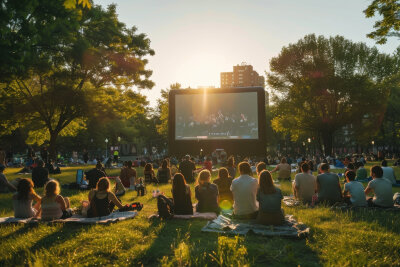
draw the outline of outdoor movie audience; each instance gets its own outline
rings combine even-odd
[[[105,177],[106,177],[106,174],[102,170],[103,166],[102,166],[101,162],[98,161],[95,168],[94,168],[90,170],[85,173],[86,177],[86,179],[88,182],[88,187],[92,189],[95,188],[96,188],[98,182],[100,178]]]
[[[48,169],[44,167],[44,163],[42,160],[38,159],[36,161],[37,166],[32,170],[32,180],[34,184],[35,188],[39,188],[44,186],[50,179],[49,178],[49,173]]]
[[[248,219],[254,219],[257,217],[258,209],[258,204],[256,198],[257,191],[258,185],[257,179],[253,178],[250,165],[248,162],[241,162],[238,166],[240,176],[232,181],[231,190],[233,194],[234,202],[234,213],[235,217],[239,218]]]
[[[317,192],[318,198],[318,202],[325,202],[331,205],[336,204],[334,203],[342,201],[342,196],[339,178],[336,173],[331,173],[329,164],[323,163],[320,168],[321,174],[318,175],[316,179]]]
[[[228,201],[229,205],[232,206],[233,201],[233,197],[232,193],[230,189],[232,182],[233,178],[229,176],[228,169],[223,167],[218,170],[218,177],[212,182],[218,186],[219,196],[219,200],[220,204],[223,201]]]
[[[211,178],[211,174],[209,170],[205,169],[200,172],[198,176],[198,184],[195,188],[195,197],[198,201],[196,208],[196,212],[214,212],[218,214],[220,210],[218,203],[218,199],[219,193],[217,184],[210,184]]]
[[[184,176],[186,182],[191,183],[194,181],[193,173],[196,169],[195,163],[194,162],[190,160],[190,156],[188,155],[186,155],[184,160],[179,164],[179,169],[180,173]]]
[[[161,166],[158,170],[157,175],[157,179],[159,183],[168,183],[171,178],[171,171],[168,165],[168,160],[164,159],[162,162]]]
[[[174,213],[178,215],[192,215],[193,213],[193,207],[191,199],[191,193],[190,186],[186,184],[185,178],[184,178],[183,174],[179,173],[178,173],[174,175],[174,176],[172,184],[172,192],[174,207]]]
[[[296,174],[293,184],[293,188],[294,196],[298,199],[302,201],[304,203],[310,203],[312,202],[312,198],[315,193],[316,187],[316,181],[315,177],[311,174],[309,172],[309,164],[305,162],[301,165],[301,173]]]
[[[372,207],[393,207],[393,199],[392,186],[391,182],[383,177],[383,169],[379,166],[373,166],[371,169],[371,176],[373,180],[369,182],[367,187],[365,190],[365,196],[372,192],[374,193],[374,197],[367,198],[368,205]]]

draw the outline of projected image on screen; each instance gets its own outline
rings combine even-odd
[[[216,139],[258,139],[257,92],[241,92],[239,93],[219,93],[185,94],[177,94],[175,100],[175,140]]]

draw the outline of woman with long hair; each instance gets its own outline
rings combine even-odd
[[[27,178],[22,178],[19,182],[17,186],[17,192],[13,195],[13,199],[14,217],[19,218],[28,218],[38,216],[40,212],[41,197],[36,194],[32,180]],[[33,201],[37,202],[33,207],[32,205]]]
[[[162,162],[161,166],[158,170],[157,174],[157,178],[159,183],[168,183],[168,182],[171,178],[171,171],[169,167],[169,163],[165,158]]]
[[[123,206],[114,193],[110,192],[110,182],[108,178],[104,177],[99,180],[97,184],[96,189],[90,191],[89,196],[90,207],[88,211],[88,217],[95,217],[106,216],[112,213],[115,206],[122,208]]]
[[[156,177],[153,169],[153,165],[150,163],[146,163],[146,164],[144,168],[144,173],[145,183],[158,183],[158,181]]]
[[[42,212],[41,216],[42,220],[51,220],[70,217],[72,214],[70,210],[70,205],[68,197],[65,198],[60,195],[60,188],[59,183],[55,180],[50,180],[45,184],[44,188],[45,194],[41,202],[41,206]]]
[[[233,197],[232,193],[230,189],[232,182],[233,179],[229,175],[228,169],[223,167],[218,170],[218,177],[212,182],[218,186],[219,196],[219,200],[220,204],[223,201],[228,201],[231,208],[233,201]]]
[[[260,173],[259,180],[259,188],[257,194],[257,199],[259,203],[259,210],[257,218],[257,223],[261,224],[272,225],[282,225],[284,222],[284,216],[283,211],[281,208],[281,201],[283,197],[280,189],[274,186],[274,183],[271,175],[269,171],[265,170]]]
[[[172,183],[172,192],[174,204],[174,213],[178,215],[192,215],[193,213],[193,208],[191,198],[191,191],[189,185],[187,185],[184,177],[181,173],[177,173],[176,175],[175,173]]]
[[[199,184],[195,188],[195,197],[198,201],[196,208],[196,212],[212,212],[219,213],[220,211],[218,203],[218,196],[219,194],[218,189],[218,185],[210,183],[211,175],[210,170],[202,170],[199,174],[197,183]]]

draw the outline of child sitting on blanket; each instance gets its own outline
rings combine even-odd
[[[13,195],[13,199],[14,217],[17,218],[28,218],[38,216],[40,212],[41,197],[37,195],[33,188],[34,186],[32,180],[27,178],[22,178],[17,186],[17,192]],[[31,206],[33,201],[36,202],[35,206]]]
[[[123,206],[114,193],[110,192],[110,183],[108,178],[104,177],[99,180],[95,189],[89,192],[89,199],[90,205],[89,209],[87,213],[88,217],[95,217],[106,216],[112,213],[115,206],[122,208]]]
[[[345,174],[347,183],[344,185],[344,189],[343,194],[344,200],[348,205],[355,206],[367,206],[367,204],[363,185],[359,182],[355,181],[356,175],[357,174],[353,171],[347,171]]]
[[[59,183],[55,180],[49,180],[45,185],[45,195],[41,201],[41,208],[42,212],[41,216],[42,220],[64,219],[72,216],[72,212],[70,208],[70,203],[68,197],[63,198],[60,194],[60,188]]]
[[[265,170],[260,173],[259,180],[259,187],[257,191],[257,199],[259,203],[259,209],[257,217],[257,223],[267,225],[281,225],[285,222],[283,210],[281,208],[281,201],[283,197],[280,189],[274,186],[273,180],[271,175],[269,171]]]
[[[220,210],[218,203],[218,195],[219,197],[218,186],[210,183],[211,174],[209,170],[205,169],[199,173],[199,177],[197,183],[199,184],[195,188],[195,197],[198,201],[196,207],[196,211],[201,213],[208,212],[214,212],[218,214]]]

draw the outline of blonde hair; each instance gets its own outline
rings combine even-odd
[[[202,170],[199,174],[197,182],[200,185],[202,185],[207,182],[210,182],[211,174],[209,170],[205,169],[206,170]]]
[[[49,180],[45,185],[45,197],[49,197],[56,196],[60,194],[60,187],[58,181],[54,180]]]
[[[100,178],[96,186],[97,191],[105,191],[109,192],[110,190],[110,182],[108,178],[107,177],[104,177]]]

